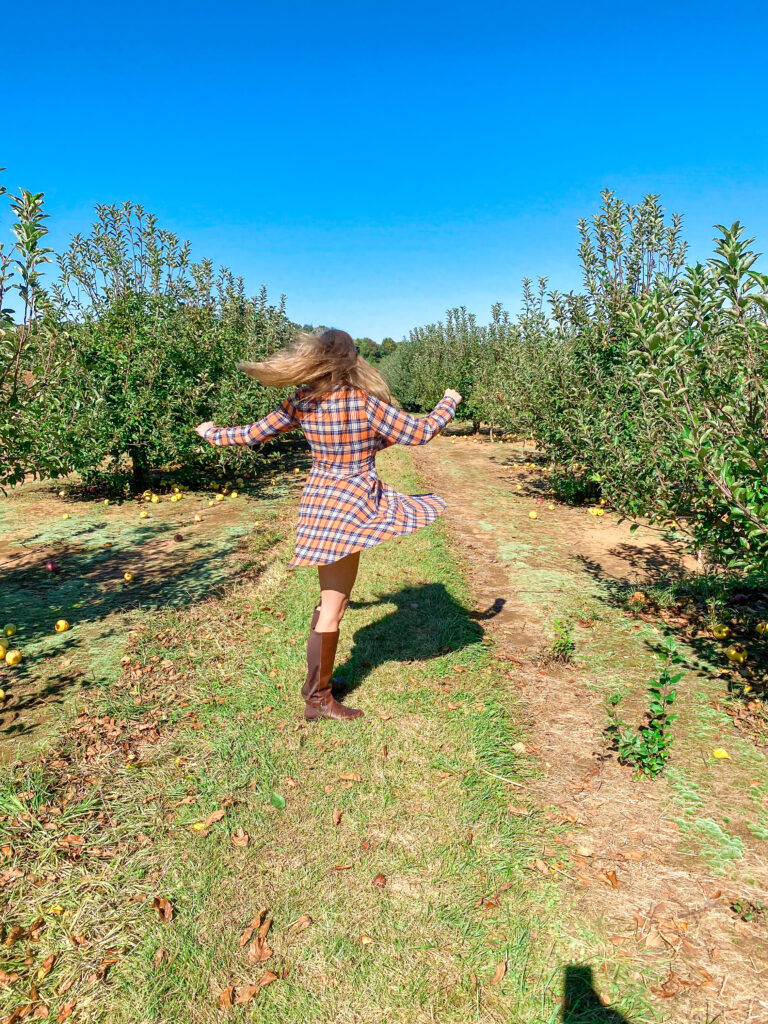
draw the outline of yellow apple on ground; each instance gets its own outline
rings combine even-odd
[[[293,469],[294,474],[298,474],[300,473],[300,469],[298,467]]]
[[[768,622],[762,621],[757,623],[755,628],[757,633],[760,635],[764,635],[768,630]]]
[[[62,490],[58,492],[58,496],[63,499],[66,495],[66,491]]]
[[[0,690],[0,703],[4,702],[6,698],[6,694],[5,690],[1,689]]]
[[[15,635],[17,631],[16,624],[10,623],[4,626],[3,633],[4,637],[10,637]]]
[[[725,624],[717,623],[712,626],[712,633],[714,637],[720,640],[727,639],[731,634],[730,627]]]
[[[103,504],[108,505],[110,504],[110,499],[106,498],[108,499],[104,499]]]
[[[743,664],[747,659],[747,652],[745,647],[741,644],[734,644],[727,649],[726,654],[727,659],[736,664]]]
[[[126,571],[123,576],[123,580],[127,582],[129,582],[133,581],[135,577],[133,573],[129,571]]]
[[[54,628],[56,632],[64,632],[69,630],[70,626],[67,620],[63,619],[60,619],[56,621]]]
[[[550,504],[546,507],[550,510],[554,510],[555,509],[555,505],[554,504]]]
[[[216,501],[220,501],[224,499],[224,494],[220,493],[216,495]]]
[[[233,490],[230,495],[231,498],[237,498],[239,493],[237,490]]]
[[[156,504],[160,502],[160,497],[154,494],[153,494],[150,499],[151,503]]]
[[[5,660],[8,665],[12,667],[21,663],[23,655],[21,651],[17,649],[9,650],[5,656]]]
[[[144,519],[149,518],[149,512],[145,510],[141,510],[139,518]]]
[[[529,518],[533,519],[537,519],[539,514],[535,511],[530,511],[529,514]]]
[[[68,520],[70,517],[68,513],[66,513],[62,515],[62,519],[64,520]]]
[[[208,507],[210,507],[214,506],[215,503],[214,500],[209,500],[207,504],[208,504]]]
[[[4,638],[0,638],[0,660],[4,659],[9,647],[8,641]]]
[[[203,517],[199,514],[195,514],[194,519],[195,522],[201,522],[203,521]]]

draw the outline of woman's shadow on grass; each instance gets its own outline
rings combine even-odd
[[[619,1012],[604,1004],[594,988],[591,967],[579,965],[569,965],[565,967],[562,1019],[563,1024],[632,1024],[629,1020]]]
[[[357,630],[353,636],[353,647],[346,662],[337,666],[337,674],[347,682],[346,691],[355,690],[375,667],[392,661],[404,664],[429,660],[481,643],[483,631],[477,621],[492,618],[502,610],[505,601],[500,597],[484,612],[470,612],[453,597],[442,583],[430,583],[405,587],[393,593],[385,594],[373,601],[351,601],[352,609],[394,605],[394,610]]]

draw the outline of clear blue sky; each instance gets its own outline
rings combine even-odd
[[[250,291],[265,283],[276,300],[285,291],[289,316],[300,322],[325,323],[380,340],[441,317],[447,307],[464,303],[483,317],[496,299],[517,309],[522,276],[547,275],[560,290],[578,286],[575,220],[596,210],[601,188],[611,187],[633,202],[651,190],[684,216],[694,258],[707,258],[714,223],[740,219],[768,247],[768,149],[763,82],[768,60],[768,7],[762,2],[535,3],[329,2],[116,3],[41,1],[28,28],[16,12],[3,14],[4,143],[0,157],[5,184],[46,192],[53,244],[89,227],[93,204],[129,199],[143,203],[169,228],[192,241],[195,257],[208,256],[243,275]]]

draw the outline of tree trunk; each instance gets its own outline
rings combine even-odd
[[[149,475],[150,467],[140,446],[136,445],[128,445],[127,452],[132,462],[132,487],[133,491],[138,493],[146,489],[149,484]]]

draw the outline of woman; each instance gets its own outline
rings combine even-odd
[[[449,389],[430,415],[419,419],[396,409],[383,376],[360,356],[349,333],[329,329],[320,335],[300,334],[292,345],[257,363],[239,363],[239,368],[268,386],[303,385],[274,411],[250,425],[218,429],[212,422],[201,423],[195,430],[213,445],[259,445],[274,435],[301,427],[308,441],[314,458],[301,498],[295,553],[288,566],[318,566],[321,600],[314,610],[307,645],[307,678],[301,691],[306,703],[304,717],[309,721],[322,718],[349,719],[363,714],[336,701],[332,693],[332,673],[340,627],[357,573],[360,551],[383,541],[412,532],[434,521],[445,509],[445,502],[435,494],[402,496],[378,479],[375,468],[375,453],[393,444],[425,444],[454,417],[461,395]]]

